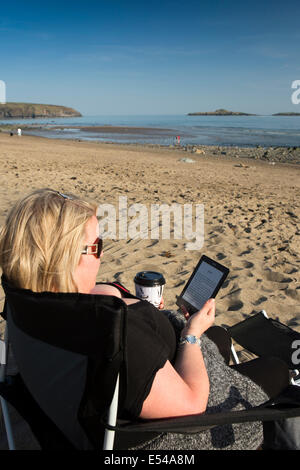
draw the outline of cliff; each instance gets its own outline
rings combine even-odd
[[[80,117],[82,114],[72,108],[64,107],[66,106],[50,105],[43,104],[23,103],[16,103],[12,103],[0,104],[0,119],[19,118],[25,118],[58,117]]]
[[[250,116],[254,114],[248,114],[250,113],[237,112],[229,111],[225,109],[219,109],[213,112],[202,112],[188,113],[188,116],[215,116],[213,115],[222,116]]]

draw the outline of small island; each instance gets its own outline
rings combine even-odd
[[[281,113],[272,114],[272,116],[300,116],[300,113],[294,112],[279,112]]]
[[[189,113],[186,115],[191,116],[255,116],[255,114],[252,114],[240,112],[229,111],[225,109],[217,109],[216,111],[210,112],[201,112]]]
[[[56,105],[41,104],[27,103],[22,103],[10,102],[12,103],[0,104],[0,119],[8,119],[19,118],[23,119],[28,118],[45,118],[54,117],[52,118],[61,117],[81,117],[82,115],[77,111],[72,108]]]

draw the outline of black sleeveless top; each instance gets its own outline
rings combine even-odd
[[[141,411],[144,402],[150,391],[155,375],[159,369],[163,367],[168,359],[171,363],[175,360],[176,347],[176,343],[174,330],[169,321],[160,311],[147,301],[141,301],[128,306],[127,349],[128,361],[127,359],[128,372],[127,398],[125,404],[125,409],[131,417],[138,417]]]
[[[176,339],[174,329],[170,322],[164,314],[150,303],[144,300],[143,300],[127,306],[128,311],[127,316],[127,365],[128,369],[127,386],[127,395],[124,408],[124,417],[132,417],[136,418],[140,415],[143,403],[150,391],[155,375],[159,369],[163,367],[167,360],[174,363],[176,352]],[[129,292],[125,287],[118,283],[105,283],[118,288],[124,298],[138,298]]]

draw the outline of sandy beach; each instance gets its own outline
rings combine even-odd
[[[104,240],[104,254],[97,280],[102,281],[118,280],[134,292],[133,278],[137,271],[151,269],[162,272],[166,279],[164,298],[166,308],[176,308],[176,298],[203,253],[230,268],[230,273],[216,300],[217,312],[216,325],[231,325],[263,309],[272,317],[300,331],[300,165],[281,162],[274,149],[274,158],[264,159],[247,158],[246,149],[231,151],[226,154],[213,148],[188,154],[179,148],[167,148],[133,145],[124,145],[66,141],[26,136],[12,138],[8,134],[0,133],[0,224],[2,224],[8,211],[14,202],[33,189],[47,187],[95,200],[99,204],[107,203],[119,206],[119,196],[127,196],[129,205],[140,202],[150,208],[151,204],[204,204],[205,229],[203,246],[200,252],[185,250],[186,239],[155,240],[151,239]],[[20,419],[15,415],[15,425],[23,448],[36,448]],[[6,448],[2,427],[0,449]],[[1,307],[3,307],[3,290],[1,289]],[[3,321],[0,326],[2,333],[4,325]]]

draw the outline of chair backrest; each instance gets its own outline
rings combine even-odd
[[[89,296],[82,294],[64,294],[44,293],[38,294],[9,288],[4,284],[6,295],[7,321],[10,340],[18,368],[25,384],[35,401],[75,448],[82,449],[101,448],[105,429],[101,421],[106,421],[107,415],[113,396],[118,376],[121,372],[123,386],[119,404],[124,401],[126,382],[125,348],[126,320],[126,305],[120,299],[106,296]]]
[[[29,391],[37,403],[76,448],[81,449],[92,449],[91,444],[78,420],[78,412],[85,388],[88,362],[88,357],[53,346],[28,335],[15,325],[8,305],[7,317],[9,336],[12,345],[15,358],[21,375]]]

